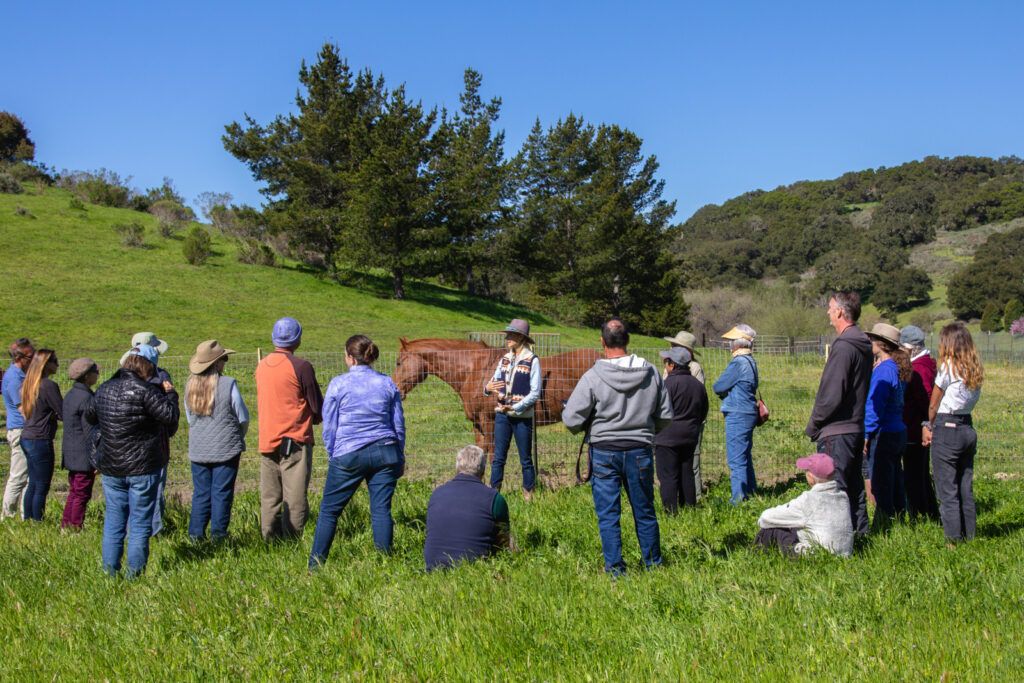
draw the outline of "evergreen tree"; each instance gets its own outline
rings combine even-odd
[[[504,161],[504,132],[492,130],[500,113],[501,99],[495,98],[485,104],[480,95],[481,75],[472,69],[466,69],[464,76],[465,91],[460,95],[461,110],[450,119],[444,113],[436,135],[437,155],[432,167],[435,173],[434,210],[446,233],[446,244],[438,253],[441,261],[438,272],[467,289],[469,293],[489,293],[489,273],[498,260],[497,247],[501,230],[510,210],[509,204],[513,197],[509,164]]]
[[[1006,305],[1003,314],[1004,328],[1009,330],[1012,324],[1017,320],[1024,317],[1024,304],[1018,298],[1011,298]]]
[[[981,331],[990,333],[995,332],[999,332],[1002,328],[1002,313],[999,306],[993,301],[989,301],[986,306],[982,314],[980,326]]]
[[[28,136],[29,131],[19,117],[6,111],[0,111],[0,160],[9,162],[30,161],[34,160],[35,144]]]

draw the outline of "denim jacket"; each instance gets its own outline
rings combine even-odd
[[[758,409],[756,392],[758,387],[758,380],[756,362],[751,354],[746,353],[734,356],[722,374],[714,384],[712,389],[722,400],[720,412],[725,413],[741,413],[758,414]]]
[[[392,438],[398,442],[399,452],[404,454],[405,432],[404,417],[400,395],[391,378],[376,371],[371,366],[356,365],[349,368],[348,372],[331,380],[323,405],[323,441],[329,457],[338,457],[383,439]]]

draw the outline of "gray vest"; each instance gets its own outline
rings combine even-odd
[[[230,395],[234,380],[230,377],[220,376],[216,391],[212,414],[208,416],[197,416],[194,424],[190,426],[189,441],[189,458],[192,462],[205,464],[223,462],[231,459],[246,449],[237,418],[232,409]]]

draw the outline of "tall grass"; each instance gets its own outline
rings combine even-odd
[[[600,543],[587,487],[542,491],[531,505],[510,494],[513,532],[522,551],[437,574],[422,571],[425,510],[430,486],[402,480],[395,497],[396,551],[387,558],[372,551],[366,494],[361,490],[344,513],[327,567],[315,576],[304,572],[313,532],[312,522],[301,541],[266,547],[259,538],[257,494],[247,492],[236,501],[231,540],[222,546],[190,544],[186,539],[187,509],[171,507],[165,537],[154,540],[148,573],[135,582],[107,579],[100,570],[101,505],[92,505],[83,534],[59,534],[54,501],[42,525],[3,522],[0,561],[0,680],[135,679],[145,680],[370,678],[376,680],[545,680],[812,679],[1013,680],[1024,670],[1021,634],[1024,630],[1024,506],[1020,481],[977,480],[979,538],[949,551],[937,524],[908,522],[860,543],[853,559],[817,556],[794,561],[749,550],[760,510],[796,495],[805,485],[782,483],[736,509],[727,504],[727,481],[711,492],[703,505],[673,518],[660,514],[664,567],[643,573],[629,512],[623,514],[623,540],[630,573],[620,581],[603,576]]]

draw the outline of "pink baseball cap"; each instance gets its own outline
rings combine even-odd
[[[808,457],[797,459],[796,466],[801,469],[807,471],[818,478],[825,479],[832,475],[835,470],[834,462],[830,456],[821,453],[817,453]]]

